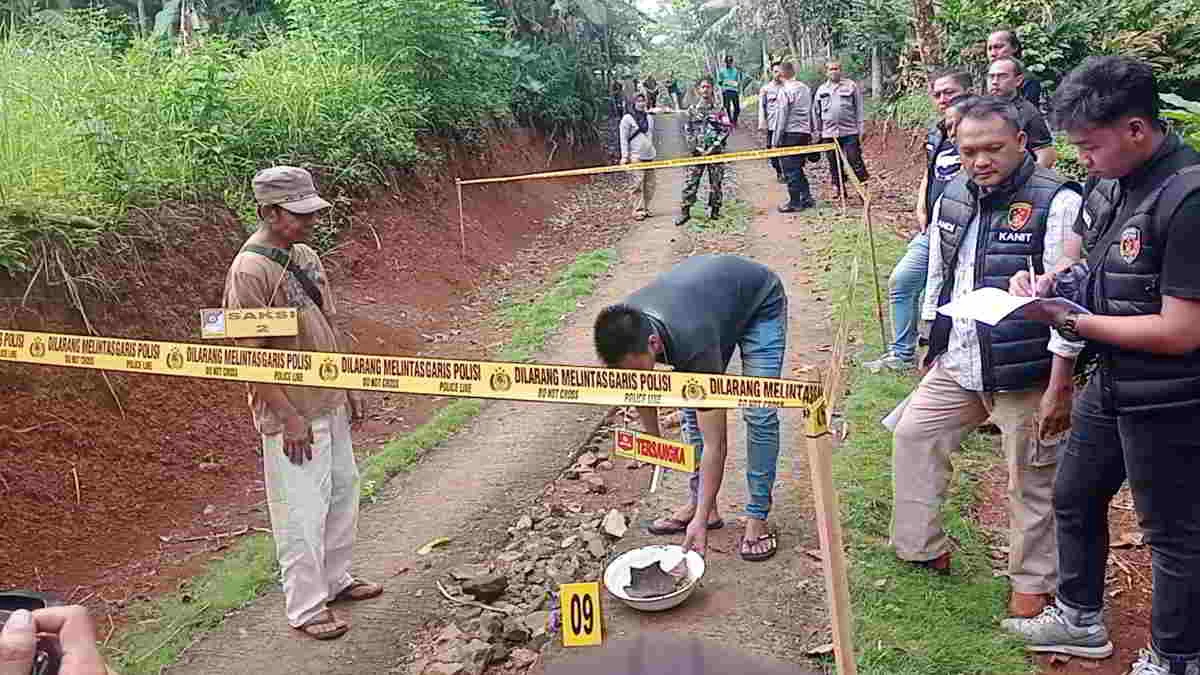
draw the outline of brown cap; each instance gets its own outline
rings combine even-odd
[[[308,214],[333,206],[317,194],[312,176],[309,171],[302,168],[287,166],[276,166],[260,171],[252,180],[254,195],[258,204],[265,206],[278,205],[293,213]]]

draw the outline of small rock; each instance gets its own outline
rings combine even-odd
[[[591,467],[596,465],[599,460],[595,454],[595,453],[589,451],[581,454],[577,460],[577,464],[584,467]]]
[[[510,618],[504,622],[502,636],[504,640],[514,643],[523,643],[531,637],[531,631],[521,620],[514,618]]]
[[[425,668],[424,675],[462,675],[467,672],[465,663],[455,662],[453,663],[434,663]]]
[[[561,546],[562,549],[568,549],[574,547],[577,543],[579,539],[577,535],[572,535],[567,537],[562,541]]]
[[[550,611],[539,611],[524,617],[523,622],[525,626],[530,632],[531,636],[536,637],[547,634],[550,615]]]
[[[528,515],[523,515],[517,520],[515,527],[518,531],[532,529],[533,522],[532,518]]]
[[[444,627],[435,640],[435,644],[460,640],[464,637],[464,633],[455,624],[451,623]]]
[[[465,643],[462,639],[441,644],[436,650],[434,654],[434,660],[439,662],[448,663],[462,662],[462,657],[461,650]]]
[[[482,617],[479,622],[478,635],[481,640],[490,643],[497,641],[501,636],[504,631],[504,625],[502,620],[494,614],[489,613],[488,615]]]
[[[487,575],[491,572],[491,566],[487,564],[466,564],[452,569],[449,576],[458,581],[463,581]]]
[[[602,538],[598,533],[588,532],[583,537],[586,542],[586,546],[589,553],[596,559],[600,559],[604,558],[606,552],[604,543]]]
[[[490,664],[497,664],[502,663],[508,659],[511,653],[512,649],[508,646],[504,644],[494,644],[492,648]]]
[[[588,491],[593,493],[602,494],[607,493],[607,485],[602,477],[595,475],[591,475],[585,479],[588,487]]]
[[[628,529],[625,517],[618,509],[611,509],[603,520],[601,527],[605,534],[618,539],[622,538]]]
[[[512,651],[509,657],[510,662],[514,664],[519,669],[531,665],[537,661],[538,657],[538,653],[525,648],[520,648]]]
[[[489,603],[499,598],[504,592],[508,585],[508,579],[504,575],[496,574],[489,574],[469,580],[463,584],[463,592],[474,597],[480,602]]]
[[[514,562],[523,556],[523,552],[518,550],[512,550],[503,552],[496,557],[500,562],[510,563]]]
[[[604,460],[597,463],[596,468],[601,471],[610,471],[614,469],[615,465],[612,461],[608,460]]]
[[[459,609],[454,613],[457,620],[465,622],[480,617],[484,611],[480,608],[467,606]]]
[[[216,509],[214,505],[210,504],[205,506],[202,512],[203,516],[209,516],[215,513]]]
[[[464,672],[473,675],[481,675],[492,659],[493,650],[492,646],[480,640],[474,640],[463,647],[462,651],[466,668]]]

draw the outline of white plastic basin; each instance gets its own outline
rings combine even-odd
[[[631,582],[631,567],[644,567],[657,561],[672,563],[679,560],[682,555],[682,547],[675,545],[651,545],[622,553],[609,564],[604,573],[604,584],[609,593],[630,607],[642,611],[653,612],[666,610],[682,604],[693,593],[705,571],[705,564],[703,558],[695,552],[689,552],[685,557],[687,562],[688,580],[684,586],[667,595],[649,598],[631,598],[623,591]],[[664,571],[669,571],[670,564]]]

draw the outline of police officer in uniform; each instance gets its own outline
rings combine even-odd
[[[1195,422],[1200,410],[1200,215],[1200,155],[1166,130],[1159,118],[1159,94],[1151,65],[1124,56],[1091,57],[1069,74],[1052,98],[1055,124],[1065,131],[1091,175],[1079,224],[1088,261],[1031,284],[1027,274],[1015,275],[1009,286],[1014,294],[1058,295],[1074,299],[1090,311],[1081,312],[1062,302],[1034,303],[1025,310],[1025,317],[1056,327],[1064,336],[1082,338],[1088,344],[1077,362],[1089,381],[1074,405],[1070,440],[1060,459],[1054,495],[1061,574],[1055,603],[1033,620],[1006,620],[1005,628],[1024,637],[1030,650],[1102,658],[1113,651],[1103,619],[1105,572],[1109,543],[1107,515],[1110,499],[1128,479],[1141,528],[1153,554],[1153,596],[1150,649],[1143,650],[1129,675],[1200,675],[1200,439]]]

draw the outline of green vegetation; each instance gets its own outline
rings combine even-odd
[[[265,535],[255,535],[241,539],[223,558],[213,562],[201,576],[191,579],[181,591],[140,606],[133,613],[131,627],[116,636],[115,645],[107,650],[106,658],[123,675],[154,675],[173,662],[197,635],[220,624],[227,612],[240,608],[276,581],[278,567],[272,538]]]
[[[528,302],[511,302],[500,312],[505,324],[511,326],[513,333],[508,345],[500,351],[499,358],[506,361],[528,361],[545,346],[545,342],[564,317],[576,310],[578,301],[592,293],[598,278],[608,270],[617,257],[613,249],[601,249],[579,255],[574,262],[563,271],[549,291]]]
[[[153,675],[176,660],[184,648],[203,632],[220,624],[226,612],[243,606],[276,582],[278,570],[272,539],[264,534],[242,538],[224,558],[214,561],[202,575],[190,581],[180,593],[166,596],[140,606],[135,613],[135,626],[119,635],[107,655],[123,675]],[[584,253],[559,273],[553,284],[528,303],[503,309],[504,320],[513,323],[513,335],[498,356],[506,360],[528,360],[543,347],[547,338],[576,307],[578,301],[593,292],[597,279],[609,270],[617,255],[608,248]],[[439,445],[472,420],[482,409],[481,401],[461,398],[440,409],[430,420],[410,433],[385,443],[376,453],[360,461],[361,490],[364,500],[376,502],[387,479],[410,468],[423,452]]]
[[[322,189],[336,197],[383,179],[385,171],[428,159],[417,137],[434,132],[465,144],[479,141],[483,127],[515,123],[536,125],[569,142],[592,139],[605,108],[603,89],[641,23],[641,14],[613,0],[614,9],[596,14],[590,3],[555,4],[552,0],[497,2],[486,0],[290,0],[277,6],[267,0],[232,0],[202,17],[191,0],[145,1],[150,17],[128,16],[132,3],[89,0],[87,10],[35,11],[41,2],[26,0],[0,14],[0,186],[0,272],[31,271],[36,241],[72,248],[93,246],[104,231],[121,230],[127,209],[164,200],[224,201],[239,214],[250,213],[248,181],[256,170],[276,162],[308,166],[319,172]],[[181,11],[195,19],[195,33],[178,36]],[[73,0],[57,0],[54,6],[70,8]]]
[[[687,225],[693,232],[709,232],[721,234],[738,234],[745,233],[754,214],[753,208],[746,202],[737,198],[724,200],[718,219],[710,219],[706,214],[706,207],[700,203],[691,207],[691,219]]]
[[[913,377],[894,374],[874,375],[855,367],[849,377],[850,391],[843,410],[850,429],[848,438],[835,454],[834,469],[852,564],[850,575],[860,672],[872,675],[926,675],[933,673],[988,675],[1025,675],[1034,671],[1021,648],[1003,635],[997,626],[1005,607],[1007,582],[993,577],[985,534],[968,519],[980,473],[1000,460],[987,439],[974,436],[955,459],[956,471],[944,512],[947,531],[958,544],[952,576],[942,577],[898,561],[888,545],[892,493],[891,434],[879,423],[915,386]],[[872,284],[869,273],[861,273],[850,316],[866,354],[873,356],[882,350],[875,327]],[[831,258],[844,261],[858,255],[864,263],[870,259],[865,240],[848,221],[846,227],[835,227]],[[835,266],[824,276],[824,287],[843,305],[849,289],[849,264]],[[903,252],[904,243],[886,234],[878,239],[880,270],[890,269]]]

